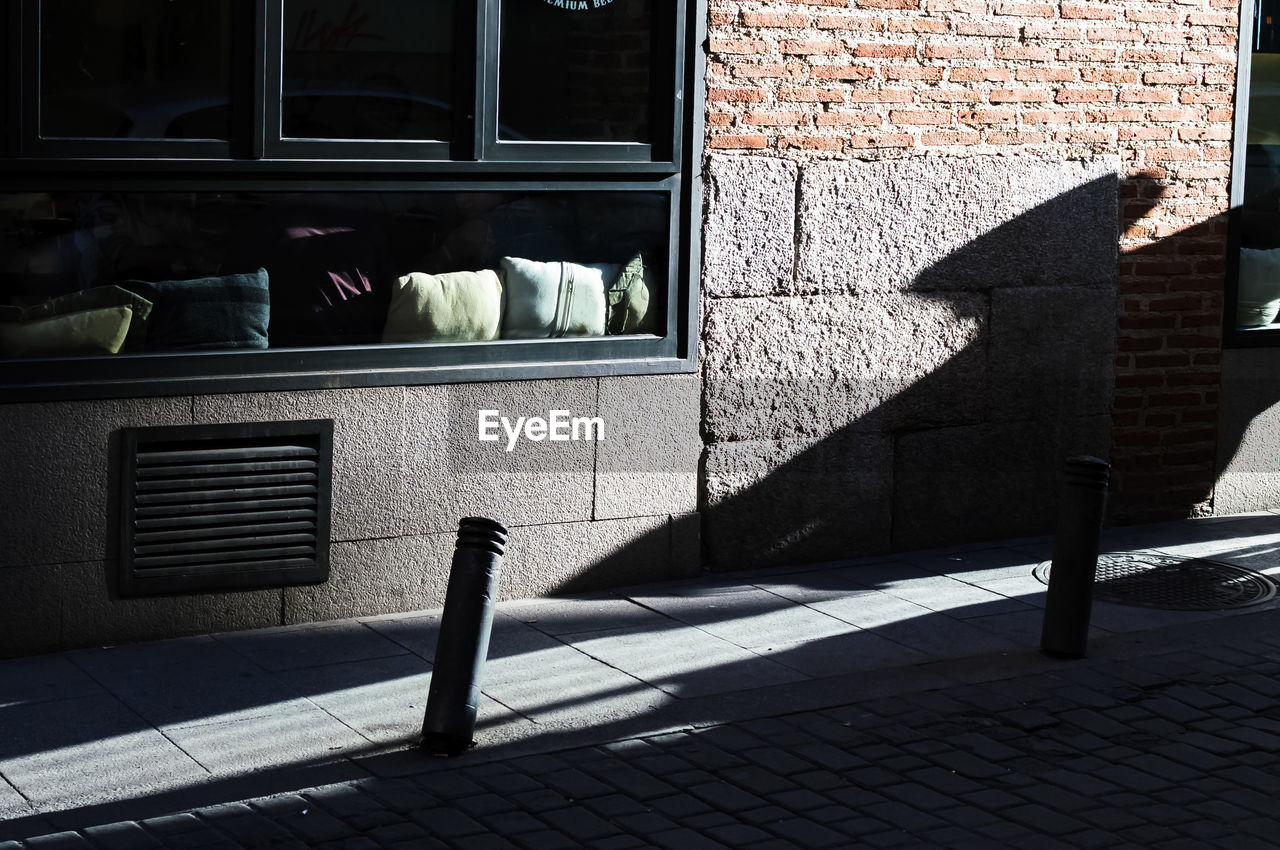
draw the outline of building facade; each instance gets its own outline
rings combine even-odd
[[[9,304],[24,334],[47,299],[139,276],[158,305],[172,295],[156,283],[267,269],[272,312],[258,351],[135,349],[118,339],[116,355],[9,353],[0,422],[2,654],[438,607],[459,516],[489,515],[512,527],[502,594],[521,597],[685,576],[701,571],[823,561],[1049,532],[1062,460],[1087,453],[1112,462],[1111,514],[1116,523],[1278,507],[1272,322],[1245,317],[1268,238],[1267,11],[1216,0],[1025,3],[913,0],[671,3],[625,0],[574,9],[533,0],[454,7],[450,44],[424,51],[455,74],[448,88],[404,83],[403,57],[348,15],[362,4],[307,3],[223,4],[225,31],[286,32],[285,47],[251,62],[268,95],[241,98],[230,74],[231,115],[193,149],[60,104],[88,85],[73,75],[46,85],[58,42],[46,33],[47,0],[10,13],[7,162]],[[136,596],[121,593],[135,464],[123,436],[140,427],[332,419],[332,506],[326,582]],[[598,328],[541,340],[515,321],[522,267],[513,257],[584,275],[596,264],[606,305]],[[487,335],[446,336],[440,300],[397,314],[417,272],[448,302],[453,272],[498,271],[501,317]],[[575,59],[558,74],[507,85],[504,68],[541,66],[504,39],[518,27],[556,33]],[[622,270],[631,254],[642,256],[651,307],[626,326]],[[297,290],[317,256],[329,257],[321,280],[360,297],[303,302]],[[513,422],[598,419],[602,432],[555,440]],[[315,130],[325,104],[350,97],[351,114],[379,124]],[[120,46],[147,42],[137,24],[118,24]],[[370,100],[370,80],[414,98]],[[392,315],[410,316],[408,336],[391,336]],[[119,71],[120,89],[160,91]],[[390,120],[422,122],[414,132],[384,129]],[[229,233],[273,234],[268,248]]]

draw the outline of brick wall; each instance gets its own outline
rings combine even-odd
[[[1112,2],[976,2],[972,0],[795,0],[781,4],[709,0],[707,147],[713,153],[745,152],[794,159],[871,159],[929,154],[1039,153],[1056,160],[1114,154],[1121,160],[1116,380],[1112,506],[1118,519],[1138,519],[1204,513],[1211,508],[1219,380],[1222,297],[1239,0],[1116,0]]]

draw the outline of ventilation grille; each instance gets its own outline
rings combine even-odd
[[[332,420],[129,429],[124,432],[120,589],[122,595],[258,588],[320,582],[328,577],[328,563]]]

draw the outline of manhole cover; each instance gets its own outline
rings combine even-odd
[[[1268,601],[1276,595],[1276,584],[1267,576],[1247,568],[1200,558],[1187,558],[1156,552],[1126,552],[1099,555],[1092,598],[1118,604],[1167,610],[1218,610],[1246,607]],[[1051,562],[1042,562],[1032,572],[1043,583],[1048,584]]]

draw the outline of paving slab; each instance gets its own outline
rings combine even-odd
[[[710,595],[684,596],[670,593],[659,595],[635,595],[630,598],[635,602],[746,649],[766,649],[776,645],[823,639],[846,632],[848,624],[806,606],[794,604],[789,600],[767,590],[752,586],[726,589]]]
[[[189,725],[163,730],[166,736],[212,775],[229,776],[275,767],[304,765],[337,760],[346,755],[364,752],[369,748],[369,742],[354,730],[308,700],[296,698],[271,705],[269,712],[256,711],[249,715],[223,715],[198,725]]]
[[[74,807],[185,787],[209,779],[208,771],[165,736],[111,696],[89,696],[0,709],[0,772],[21,794],[41,810]]]
[[[613,595],[593,595],[582,598],[557,598],[516,601],[503,604],[500,608],[501,614],[532,626],[549,635],[569,635],[631,627],[661,626],[664,615],[636,603],[629,599]]]
[[[412,654],[327,665],[322,667],[280,672],[280,681],[294,693],[305,698],[374,744],[387,745],[414,746],[421,733],[430,680],[430,666],[424,659]],[[480,717],[485,718],[487,706],[480,706]]]
[[[15,705],[32,704],[67,698],[100,695],[107,693],[101,684],[82,669],[74,664],[64,655],[5,660],[0,666],[0,709]]]
[[[215,638],[227,647],[243,655],[261,668],[273,671],[314,667],[347,661],[362,660],[402,654],[408,651],[405,647],[358,620],[347,620],[316,625],[290,626],[254,631],[218,634]]]
[[[639,628],[621,629],[607,634],[572,638],[571,644],[580,651],[674,696],[683,698],[803,680],[807,677],[798,671],[773,662],[734,644],[692,626],[675,626],[661,630]]]
[[[438,638],[441,613],[439,610],[430,612],[420,612],[410,615],[390,615],[374,618],[362,619],[361,622],[367,627],[429,662],[433,660]]]

